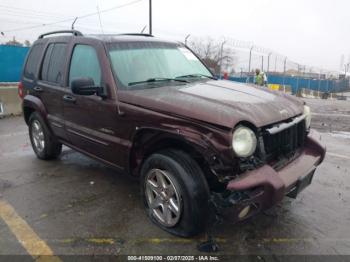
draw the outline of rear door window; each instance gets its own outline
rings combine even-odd
[[[31,79],[34,79],[38,69],[39,65],[41,61],[40,61],[43,49],[43,44],[36,44],[31,48],[25,67],[24,72],[24,76]]]
[[[71,61],[69,76],[69,85],[71,86],[72,80],[79,78],[92,78],[95,85],[101,85],[101,70],[98,58],[96,51],[93,47],[86,45],[77,45],[74,49]]]
[[[63,43],[57,43],[53,44],[50,44],[47,49],[46,52],[43,64],[41,75],[41,79],[48,82],[52,83],[61,84],[63,79],[64,69],[65,59],[66,61],[67,44]]]

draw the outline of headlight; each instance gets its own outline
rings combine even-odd
[[[304,113],[303,113],[306,117],[305,119],[306,129],[309,130],[311,125],[311,112],[310,107],[305,105],[304,108]]]
[[[237,156],[242,157],[248,157],[252,155],[255,152],[257,143],[257,139],[255,134],[251,129],[241,126],[243,127],[238,127],[233,133],[232,146],[234,151]]]

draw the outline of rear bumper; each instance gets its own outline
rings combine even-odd
[[[321,164],[325,156],[326,150],[325,146],[321,142],[321,136],[315,131],[311,131],[307,138],[305,145],[301,153],[298,157],[281,169],[277,171],[267,164],[255,170],[247,172],[238,178],[229,182],[227,186],[227,190],[238,192],[245,192],[246,198],[237,204],[237,212],[247,206],[253,207],[250,212],[246,217],[250,216],[259,211],[272,207],[283,199],[286,194],[294,198],[303,189],[310,184],[314,173],[317,166]]]

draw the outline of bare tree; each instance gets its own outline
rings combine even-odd
[[[12,40],[5,43],[5,45],[19,46],[23,46],[23,44],[19,42],[15,39],[15,38],[14,36]]]
[[[218,41],[208,37],[204,38],[195,38],[189,42],[189,46],[202,60],[207,66],[217,74],[219,74],[220,68],[222,72],[225,67],[225,70],[232,72],[233,71],[234,61],[235,61],[234,50],[227,45],[225,45],[225,41]]]

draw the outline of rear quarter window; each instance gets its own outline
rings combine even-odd
[[[34,44],[32,48],[30,50],[26,63],[24,70],[24,76],[28,78],[33,79],[37,76],[36,75],[39,65],[41,61],[40,61],[43,50],[43,44]]]

